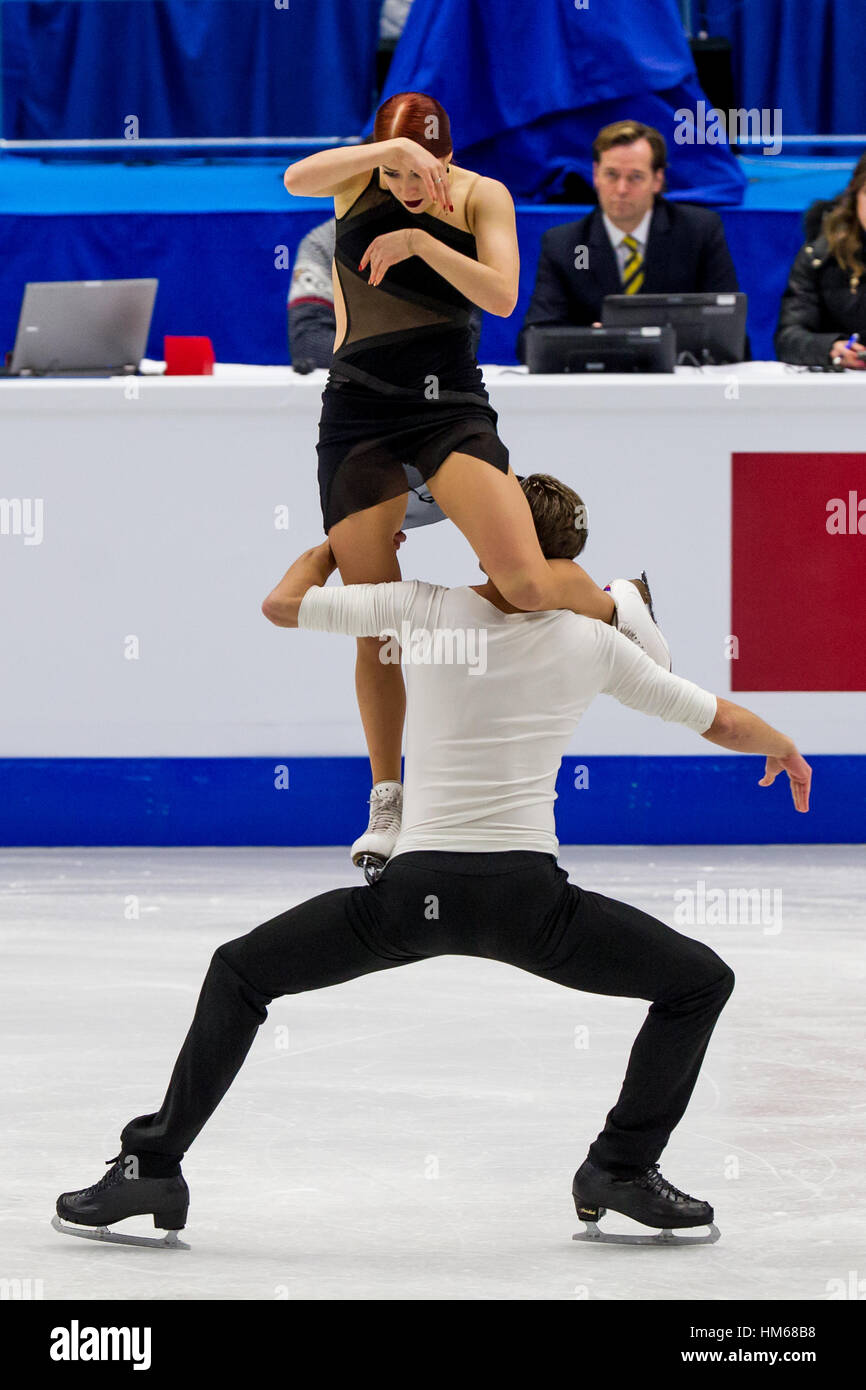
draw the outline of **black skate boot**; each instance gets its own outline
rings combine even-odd
[[[173,1177],[136,1177],[138,1165],[134,1155],[121,1154],[108,1162],[113,1165],[99,1182],[87,1188],[61,1194],[56,1203],[56,1214],[51,1223],[54,1228],[66,1234],[109,1242],[186,1249],[191,1248],[178,1239],[177,1232],[185,1227],[189,1203],[189,1190],[180,1170]],[[167,1234],[160,1239],[114,1233],[107,1230],[108,1224],[139,1215],[152,1215],[155,1227],[166,1230]],[[73,1223],[71,1227],[63,1224],[64,1220]]]
[[[694,1198],[676,1188],[662,1176],[656,1162],[635,1178],[622,1180],[594,1165],[588,1158],[574,1176],[573,1196],[578,1217],[584,1224],[584,1231],[573,1236],[574,1240],[593,1240],[631,1244],[697,1244],[714,1243],[721,1235],[714,1223],[714,1209],[707,1203]],[[601,1231],[597,1223],[609,1208],[652,1228],[660,1228],[658,1235],[618,1235]],[[675,1236],[674,1229],[709,1226],[709,1234],[705,1236]]]

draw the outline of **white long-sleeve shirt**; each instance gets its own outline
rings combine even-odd
[[[607,624],[562,610],[505,614],[469,586],[450,588],[415,579],[397,582],[309,588],[299,607],[298,627],[361,636],[387,636],[384,653],[400,663],[406,681],[407,709],[402,829],[391,857],[414,850],[484,852],[522,849],[558,854],[554,815],[555,782],[563,753],[581,717],[597,693],[606,693],[631,707],[704,733],[716,717],[716,697],[684,678],[662,670],[632,642]]]

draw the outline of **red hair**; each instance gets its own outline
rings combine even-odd
[[[391,95],[378,109],[375,118],[373,138],[378,142],[402,136],[413,140],[440,159],[453,151],[449,118],[446,111],[434,97],[422,92],[408,92]]]

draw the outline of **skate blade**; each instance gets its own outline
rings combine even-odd
[[[642,583],[646,591],[647,599],[647,605],[652,621],[658,623],[654,610],[652,596],[647,577],[646,571],[642,570],[640,578]]]
[[[378,880],[387,862],[379,855],[362,852],[352,859],[356,866],[363,869],[367,882],[372,885]]]
[[[694,1235],[680,1235],[671,1229],[662,1229],[655,1235],[640,1235],[620,1234],[602,1231],[596,1222],[586,1222],[582,1232],[573,1234],[572,1239],[578,1241],[635,1245],[668,1246],[681,1245],[703,1245],[715,1243],[720,1237],[720,1232],[713,1222],[708,1224],[708,1233],[702,1236]]]
[[[163,1238],[135,1236],[112,1232],[106,1226],[86,1227],[65,1223],[56,1214],[51,1221],[52,1228],[60,1232],[72,1236],[109,1243],[172,1249],[190,1250],[190,1246],[179,1239],[178,1231],[167,1231]]]
[[[650,588],[645,570],[643,570],[639,580],[630,581],[637,586],[638,583],[642,585],[646,596],[644,600],[651,619],[659,630],[658,634],[667,653],[668,665],[667,669],[672,672],[672,661],[669,644],[661,632],[655,612]]]

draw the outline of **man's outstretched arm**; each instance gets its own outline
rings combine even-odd
[[[808,812],[812,770],[790,738],[772,727],[751,711],[717,695],[717,712],[712,724],[701,736],[725,748],[738,752],[760,754],[766,757],[765,773],[758,785],[771,786],[777,775],[784,771],[788,776],[795,808],[802,812]]]
[[[664,670],[621,634],[598,623],[595,633],[609,663],[609,677],[603,689],[624,704],[648,714],[682,724],[717,745],[742,753],[763,754],[767,760],[760,786],[770,786],[782,770],[788,774],[795,809],[804,813],[808,810],[811,779],[811,769],[788,736],[775,729],[749,710],[703,689],[684,678]]]

